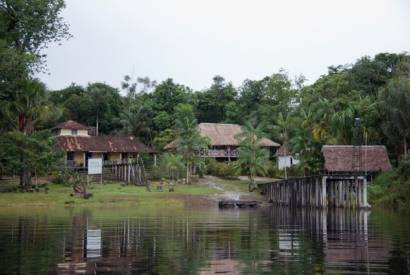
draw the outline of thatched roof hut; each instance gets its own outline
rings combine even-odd
[[[324,159],[324,169],[328,172],[352,172],[354,153],[354,146],[350,145],[326,145],[322,147],[322,152]],[[369,145],[367,146],[360,146],[360,156],[358,153],[360,160],[360,171],[374,172],[385,171],[391,170],[392,168],[387,152],[386,147],[381,145]]]
[[[237,124],[208,123],[200,123],[198,126],[201,136],[208,138],[210,143],[210,146],[214,147],[221,146],[221,147],[225,146],[238,147],[241,141],[237,137],[242,131],[241,126]],[[279,147],[279,144],[267,138],[262,138],[260,143],[262,147]],[[174,141],[166,145],[163,149],[172,149],[177,146],[178,140],[174,140]]]

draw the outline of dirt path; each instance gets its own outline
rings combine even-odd
[[[260,195],[257,191],[252,192],[244,191],[247,189],[247,185],[246,181],[242,180],[241,181],[237,180],[229,181],[221,179],[217,177],[211,176],[205,176],[204,178],[200,179],[199,184],[208,186],[222,192],[222,193],[217,195],[212,198],[218,200],[251,200],[264,201],[264,197]]]

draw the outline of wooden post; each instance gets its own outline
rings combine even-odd
[[[325,175],[322,179],[322,184],[321,193],[322,191],[321,206],[323,207],[327,207],[327,188],[326,184],[327,182],[327,178]]]
[[[371,206],[368,204],[367,197],[367,179],[365,178],[363,178],[363,207],[368,208]]]

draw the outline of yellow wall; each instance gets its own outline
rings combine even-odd
[[[96,153],[98,152],[93,152],[92,154],[92,158],[103,158],[103,153],[98,153],[100,152]]]
[[[80,164],[84,165],[85,159],[85,153],[83,152],[74,152],[74,160],[76,165],[80,165]]]
[[[121,161],[121,153],[110,153],[109,156],[109,160],[112,161],[117,161],[117,162]]]
[[[61,129],[60,131],[60,135],[63,136],[72,136],[72,134],[71,129]],[[89,136],[88,134],[88,130],[78,130],[77,132],[77,136]]]

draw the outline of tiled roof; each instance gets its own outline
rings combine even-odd
[[[154,150],[145,145],[137,138],[133,136],[57,136],[57,147],[65,151],[69,151],[96,152],[126,152],[133,153],[154,152]]]
[[[349,172],[353,170],[353,146],[349,145],[327,145],[322,147],[322,152],[324,159],[324,169],[329,172]],[[360,170],[363,171],[375,172],[378,171],[387,171],[392,169],[388,156],[387,151],[385,146],[377,145],[373,145],[369,146],[360,146]]]
[[[65,129],[82,130],[87,130],[90,128],[86,126],[73,120],[69,120],[64,122],[63,122],[59,124],[54,128],[59,129]]]
[[[242,132],[241,126],[237,124],[208,123],[200,123],[198,126],[200,133],[203,137],[207,137],[210,141],[210,146],[239,146],[240,141],[235,137]],[[280,145],[267,138],[261,138],[261,147],[279,147]],[[167,149],[176,148],[177,140],[175,140],[164,147]]]

